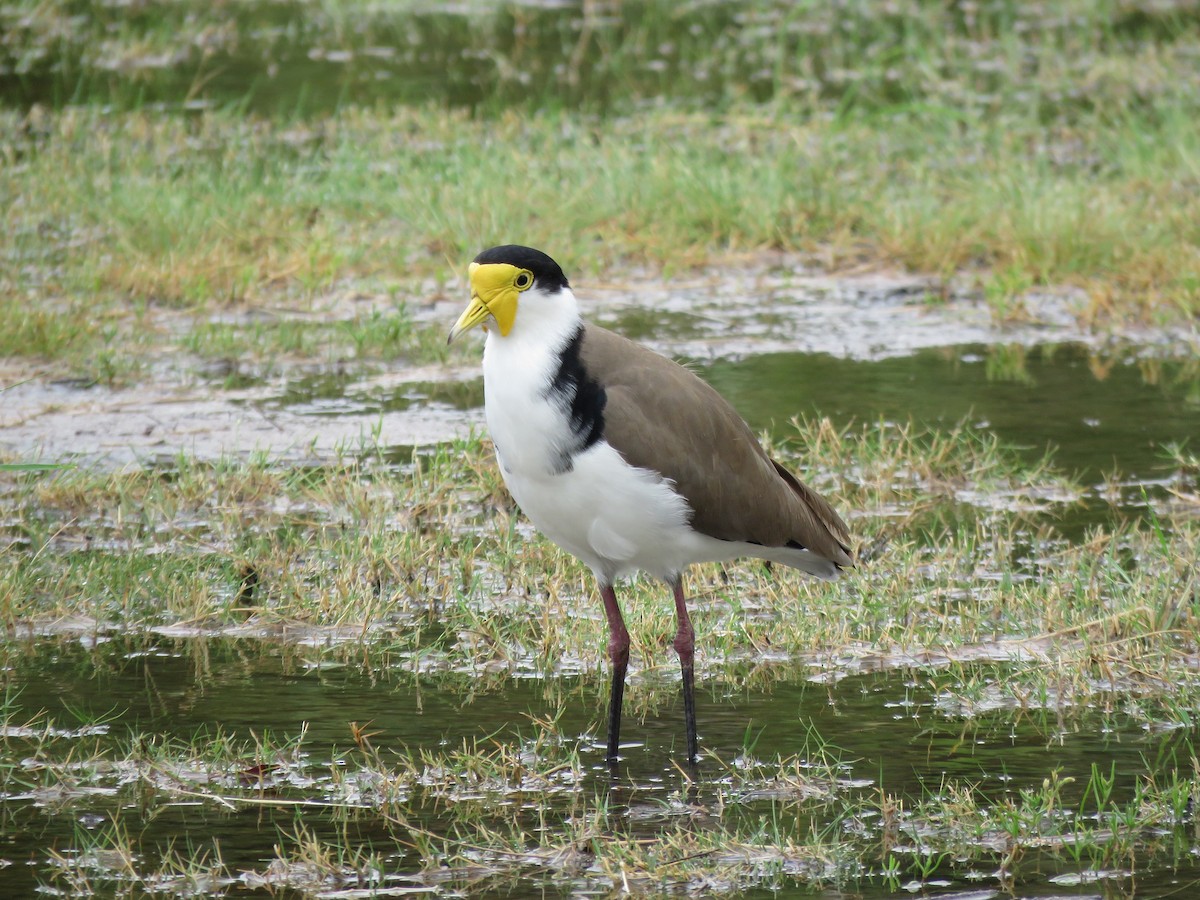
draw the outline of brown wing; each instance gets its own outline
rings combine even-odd
[[[604,386],[608,398],[604,414],[604,437],[630,464],[657,471],[674,482],[693,510],[692,528],[715,538],[774,546],[800,545],[842,566],[851,566],[848,528],[829,504],[766,454],[745,421],[713,388],[682,366],[605,329],[587,325],[580,356],[588,374]]]

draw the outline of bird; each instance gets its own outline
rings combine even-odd
[[[550,540],[582,561],[592,571],[603,603],[609,634],[607,653],[611,666],[606,759],[613,766],[619,760],[621,715],[630,641],[615,591],[617,580],[640,571],[666,584],[673,593],[676,623],[673,645],[680,661],[688,763],[699,759],[694,696],[694,632],[684,595],[683,574],[691,564],[754,557],[795,568],[827,581],[854,565],[848,527],[829,502],[768,455],[747,423],[717,391],[688,368],[644,346],[584,320],[579,303],[557,261],[538,249],[511,244],[484,249],[468,266],[469,302],[449,332],[448,343],[479,325],[486,330],[482,362],[486,422],[504,484],[521,510]]]

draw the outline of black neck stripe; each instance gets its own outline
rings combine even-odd
[[[560,363],[545,394],[548,399],[557,399],[567,409],[574,443],[567,451],[572,455],[587,449],[602,438],[604,427],[604,411],[607,399],[604,387],[589,375],[581,359],[581,351],[585,328],[581,324],[560,352]]]

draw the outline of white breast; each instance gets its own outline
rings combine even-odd
[[[526,472],[509,472],[503,477],[520,507],[544,534],[587,564],[604,584],[620,576],[640,569],[665,580],[680,572],[691,560],[692,530],[687,526],[688,512],[686,502],[656,474],[629,466],[612,447],[602,441],[575,457],[573,470],[559,474],[532,475]]]
[[[688,526],[688,504],[656,473],[632,467],[603,439],[570,458],[570,467],[564,467],[564,450],[578,441],[572,435],[568,410],[546,394],[560,363],[559,352],[580,322],[571,297],[552,310],[524,310],[508,337],[489,332],[484,354],[485,412],[504,481],[524,513],[549,538],[584,561],[604,583],[638,569],[664,579],[672,577],[694,559],[707,556],[696,547],[697,537]]]

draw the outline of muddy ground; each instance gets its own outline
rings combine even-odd
[[[202,360],[169,339],[150,350],[137,383],[114,387],[65,378],[37,359],[7,358],[0,367],[0,455],[23,461],[71,459],[108,465],[157,461],[185,452],[204,459],[258,451],[284,459],[318,459],[356,448],[423,445],[460,435],[482,423],[482,410],[425,399],[412,386],[477,379],[478,366],[326,359]],[[1200,332],[1195,326],[1085,328],[1079,324],[1088,303],[1082,292],[1068,289],[1022,297],[1015,315],[1002,322],[966,278],[949,289],[926,277],[889,273],[824,275],[787,260],[769,259],[745,266],[664,277],[644,274],[618,284],[577,280],[576,290],[591,320],[614,326],[662,352],[697,363],[779,351],[821,353],[843,358],[876,359],[938,346],[1081,342],[1097,348],[1120,346],[1167,357],[1198,352]],[[391,307],[392,299],[342,291],[317,300],[309,309],[271,309],[268,315],[332,321]],[[462,284],[431,285],[409,303],[416,322],[451,327],[466,297]],[[329,372],[339,374],[345,397],[304,399],[288,386]],[[166,336],[183,334],[198,320],[174,311],[149,312],[148,326]],[[252,322],[262,308],[215,315],[223,322]],[[409,397],[412,403],[389,403],[385,413],[361,397]]]

